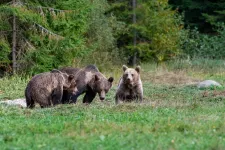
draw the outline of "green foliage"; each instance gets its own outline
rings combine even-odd
[[[24,97],[25,88],[30,78],[28,77],[26,77],[22,76],[24,77],[19,76],[15,75],[17,76],[10,76],[12,77],[6,76],[0,79],[0,99],[3,100],[11,99],[22,98]]]
[[[117,42],[121,50],[126,52],[126,56],[132,56],[135,52],[139,52],[138,53],[139,58],[143,61],[148,61],[154,59],[159,62],[167,60],[172,58],[179,54],[180,50],[181,50],[180,45],[183,43],[180,39],[182,32],[182,25],[181,18],[177,15],[176,11],[173,11],[169,8],[168,1],[164,0],[165,1],[138,1],[138,5],[135,11],[137,18],[136,24],[131,24],[132,18],[132,9],[127,1],[123,2],[115,2],[112,4],[113,8],[111,11],[115,13],[120,20],[126,23],[126,28],[125,33],[121,32],[121,33],[117,38]],[[137,44],[134,48],[132,40],[133,41],[134,32],[137,32]]]
[[[0,51],[1,49],[0,58],[0,63],[2,66],[1,67],[5,65],[7,65],[11,62],[8,57],[8,54],[9,56],[11,49],[10,51],[10,46],[8,42],[8,40],[7,42],[4,38],[0,38]]]
[[[221,25],[217,25],[217,29],[215,30],[219,33],[217,35],[213,35],[201,34],[196,30],[198,29],[193,30],[189,30],[189,36],[186,40],[185,44],[184,45],[184,52],[193,58],[194,57],[212,58],[215,59],[221,59],[225,58],[224,46],[225,42],[225,27],[222,23]]]
[[[139,6],[138,7],[136,11],[137,11],[137,15],[140,16],[137,21],[137,25],[134,25],[134,26],[140,35],[139,36],[141,37],[139,43],[137,44],[137,48],[139,52],[139,54],[142,59],[142,60],[147,61],[153,57],[159,62],[176,57],[180,52],[181,48],[182,41],[179,39],[181,39],[182,31],[182,24],[181,19],[176,13],[176,11],[173,11],[169,8],[167,0],[163,0],[165,1],[149,1],[145,2]]]
[[[106,52],[110,50],[114,47],[114,40],[112,28],[110,24],[110,18],[105,15],[104,14],[106,10],[107,10],[109,6],[107,2],[108,1],[102,0],[92,1],[92,8],[89,17],[89,27],[88,32],[89,42],[93,45],[90,45],[92,49],[93,49],[99,52]],[[111,23],[113,23],[112,21]]]
[[[221,10],[219,11],[214,11],[215,14],[211,15],[203,13],[202,15],[207,19],[205,20],[211,24],[211,25],[215,26],[219,23],[217,22],[223,22],[224,24],[225,20],[224,22],[225,18],[225,10]],[[225,7],[225,4],[224,5]]]
[[[7,44],[12,42],[11,28],[12,24],[9,19],[12,15],[15,15],[17,19],[17,53],[20,54],[17,58],[19,72],[26,72],[30,74],[34,74],[46,71],[63,66],[76,66],[76,62],[83,59],[89,60],[93,55],[95,53],[99,53],[108,55],[109,61],[119,62],[115,59],[118,55],[116,45],[115,47],[114,32],[118,28],[115,17],[112,17],[104,15],[105,11],[109,8],[107,1],[103,0],[94,1],[84,0],[73,0],[61,1],[57,0],[49,1],[42,1],[24,0],[14,6],[10,4],[0,5],[0,18],[4,23],[0,25],[0,30],[2,31],[6,30],[6,36],[2,37],[4,43],[2,45],[6,46]],[[103,63],[103,59],[95,59],[93,63],[97,62],[99,64]],[[7,58],[8,53],[4,52],[3,56]],[[6,23],[8,27],[4,27]],[[106,56],[100,55],[104,57]]]
[[[88,29],[86,35],[87,40],[86,44],[89,50],[90,49],[91,50],[89,54],[82,57],[80,59],[83,63],[84,64],[94,64],[98,65],[99,68],[112,68],[114,65],[119,64],[124,60],[123,56],[121,52],[119,53],[117,48],[115,44],[115,36],[123,27],[123,25],[117,21],[116,17],[115,17],[111,15],[106,15],[105,13],[110,7],[106,0],[97,0],[96,1],[92,1],[90,11],[88,18]]]
[[[15,6],[8,0],[0,1],[0,71],[12,72],[12,59],[11,55],[12,43],[12,16],[16,15],[16,23],[17,41],[16,48],[18,73],[23,73],[34,74],[65,66],[82,66],[92,63],[98,65],[100,69],[108,68],[113,69],[116,64],[121,65],[122,62],[128,61],[136,52],[140,62],[149,62],[153,60],[157,62],[161,62],[175,58],[184,52],[182,56],[215,58],[224,58],[225,54],[223,50],[224,41],[224,28],[220,26],[216,31],[215,35],[202,35],[191,28],[198,26],[201,31],[208,32],[213,27],[217,27],[217,22],[223,22],[224,18],[224,3],[219,1],[210,1],[204,2],[189,0],[168,1],[177,9],[171,10],[167,0],[159,0],[151,1],[141,0],[137,2],[137,8],[133,10],[131,1],[97,0],[93,1],[87,0],[48,0],[44,1],[40,0],[23,0],[17,1]],[[191,30],[184,30],[183,26],[182,17],[177,14],[184,11],[185,24],[190,26]],[[134,46],[133,39],[136,31],[137,41],[136,46]],[[136,23],[132,23],[132,19],[134,12],[137,18]]]
[[[72,3],[75,1],[63,1],[65,2],[60,1],[54,5],[60,9],[65,10],[69,9],[68,12],[51,14],[48,11],[46,14],[46,18],[50,28],[56,33],[57,33],[63,38],[57,39],[53,37],[45,36],[41,39],[35,36],[31,35],[32,42],[37,44],[37,49],[32,51],[27,54],[27,60],[31,59],[33,63],[30,67],[31,67],[32,73],[36,73],[51,70],[49,69],[57,68],[60,66],[67,66],[72,65],[73,61],[78,57],[82,57],[87,55],[90,50],[86,44],[86,40],[85,36],[84,36],[88,29],[88,18],[90,11],[90,3],[87,1],[80,0],[82,1],[76,1],[76,3]]]

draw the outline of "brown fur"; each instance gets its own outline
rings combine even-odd
[[[62,99],[63,94],[63,90],[67,90],[74,93],[77,89],[76,90],[76,85],[74,77],[74,75],[69,75],[56,70],[55,70],[51,72],[42,73],[34,76],[29,82],[26,88],[25,93],[26,100],[27,106],[28,108],[32,108],[35,107],[35,103],[39,103],[41,107],[49,107],[53,104],[54,105],[60,104]]]
[[[143,98],[143,91],[142,82],[140,76],[140,66],[137,66],[135,69],[131,68],[126,67],[128,66],[123,65],[123,70],[124,72],[120,80],[116,93],[116,98],[115,103],[117,104],[121,102],[122,101],[132,101],[136,99],[137,100],[139,99],[141,102]]]
[[[88,66],[82,69],[74,68],[70,68],[72,67],[60,69],[63,72],[70,73],[68,72],[73,72],[74,75],[76,79],[77,88],[79,93],[73,94],[66,92],[64,92],[63,99],[63,103],[76,103],[77,98],[82,94],[85,93],[85,95],[83,99],[83,103],[91,103],[95,97],[98,92],[98,94],[100,99],[103,100],[105,99],[106,92],[107,93],[110,89],[112,85],[113,79],[111,76],[108,80],[102,73],[100,73],[97,67],[93,65],[88,65]]]

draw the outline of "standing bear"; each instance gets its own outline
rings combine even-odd
[[[61,71],[69,74],[73,74],[75,76],[77,89],[79,91],[75,94],[73,94],[68,91],[64,91],[63,96],[62,103],[76,103],[77,99],[81,94],[85,93],[85,95],[83,99],[83,103],[91,103],[95,97],[97,93],[98,93],[100,100],[104,100],[107,92],[109,91],[112,86],[113,78],[113,77],[108,78],[108,79],[101,73],[99,71],[97,67],[93,65],[89,65],[82,69],[81,69],[69,67],[63,68],[59,70]]]
[[[123,65],[123,70],[124,72],[121,78],[120,79],[116,93],[115,99],[115,103],[117,104],[123,101],[124,102],[130,102],[134,100],[138,100],[139,99],[142,103],[143,95],[143,91],[142,82],[140,76],[140,70],[141,70],[140,66],[137,66],[135,69],[131,68],[126,67],[128,66]]]
[[[69,75],[65,73],[63,73],[58,70],[54,70],[51,72],[47,72],[36,75],[29,81],[25,90],[25,94],[27,106],[29,108],[33,108],[35,107],[35,103],[39,103],[42,108],[45,107],[49,107],[53,104],[54,105],[60,104],[62,99],[63,94],[63,90],[66,90],[72,93],[76,93],[77,90],[74,75]]]

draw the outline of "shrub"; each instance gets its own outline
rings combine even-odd
[[[189,38],[186,39],[184,46],[184,53],[191,57],[191,58],[196,57],[209,58],[216,59],[220,59],[225,58],[225,53],[224,49],[225,41],[225,28],[224,24],[220,24],[218,25],[217,26],[217,34],[215,35],[200,34],[197,30],[198,29],[190,30],[189,31]]]

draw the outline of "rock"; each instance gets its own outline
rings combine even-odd
[[[14,99],[16,100],[12,100],[0,101],[0,104],[15,105],[22,107],[26,107],[26,100],[24,99]]]
[[[218,82],[211,80],[206,80],[204,81],[203,81],[197,84],[197,87],[200,89],[211,87],[221,87],[221,83],[220,85]]]

